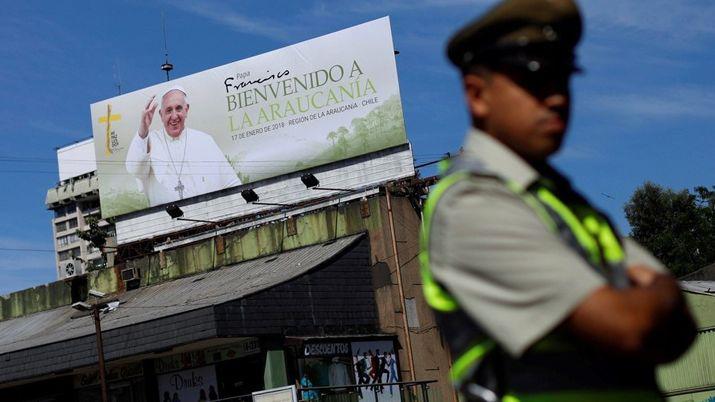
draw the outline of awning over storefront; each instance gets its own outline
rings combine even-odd
[[[131,291],[121,295],[119,308],[101,316],[105,356],[108,361],[156,351],[211,338],[284,335],[301,336],[353,333],[374,333],[378,323],[371,278],[369,244],[362,234],[323,244],[298,249]],[[73,318],[78,312],[68,306],[19,318],[0,322],[0,383],[55,373],[63,373],[75,368],[95,364],[97,360],[94,327],[91,316]]]

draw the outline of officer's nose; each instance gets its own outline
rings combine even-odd
[[[565,107],[568,103],[568,97],[566,93],[562,92],[557,92],[546,96],[543,101],[545,106],[551,109],[556,109]]]

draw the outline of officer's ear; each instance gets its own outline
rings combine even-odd
[[[473,118],[477,120],[481,120],[488,115],[489,111],[488,93],[487,88],[489,87],[490,79],[488,73],[476,72],[469,72],[464,74],[463,81],[466,101],[470,112]]]

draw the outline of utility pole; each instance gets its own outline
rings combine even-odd
[[[98,359],[99,375],[100,377],[101,393],[102,402],[108,402],[108,393],[106,381],[105,370],[104,354],[103,349],[103,344],[101,332],[101,327],[99,313],[99,308],[101,305],[97,304],[93,304],[92,310],[95,328]]]
[[[72,308],[82,312],[90,312],[93,318],[95,330],[97,348],[98,362],[98,367],[101,391],[101,402],[109,402],[108,395],[108,390],[106,381],[105,358],[104,360],[103,344],[100,317],[100,310],[106,309],[110,312],[120,304],[117,299],[108,300],[104,299],[106,294],[93,289],[89,291],[89,295],[99,299],[92,304],[82,301],[72,304]]]

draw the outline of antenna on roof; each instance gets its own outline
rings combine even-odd
[[[170,79],[169,73],[173,68],[173,64],[169,63],[168,54],[167,40],[166,33],[165,14],[162,10],[162,28],[164,41],[165,59],[165,63],[161,65],[161,70],[166,71],[166,80],[169,81]]]
[[[122,94],[121,84],[122,86],[121,79],[121,75],[118,60],[115,59],[114,68],[114,72],[115,86],[117,87],[118,95]]]

